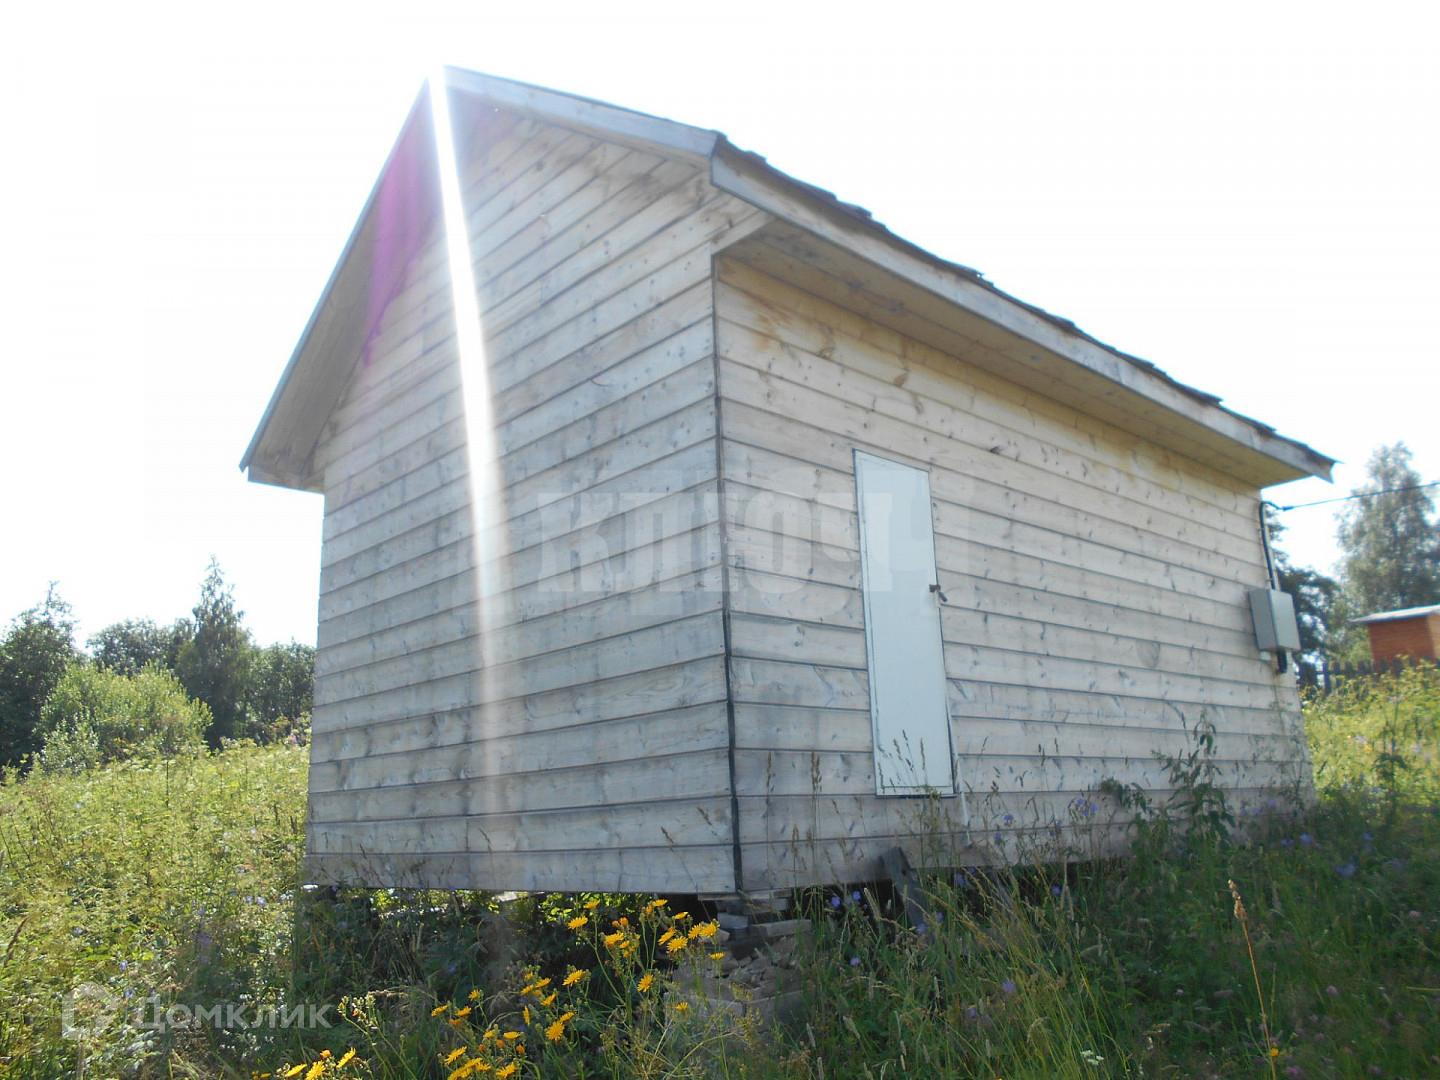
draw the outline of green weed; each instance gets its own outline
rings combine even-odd
[[[723,934],[699,907],[626,896],[524,896],[300,887],[306,751],[289,747],[237,747],[215,757],[121,763],[78,776],[37,776],[0,789],[0,1072],[19,1077],[486,1078],[490,1077],[859,1078],[1419,1077],[1440,1075],[1440,681],[1431,667],[1353,684],[1306,707],[1320,803],[1306,810],[1283,798],[1236,821],[1208,764],[1203,725],[1185,754],[1165,764],[1177,794],[1109,791],[1136,818],[1131,857],[1066,864],[1039,836],[1014,842],[1045,857],[1026,867],[922,874],[918,926],[878,887],[835,888],[803,897],[816,927],[804,952],[804,1007],[792,1026],[763,1030],[709,1005],[699,989],[725,967]],[[206,1009],[223,1002],[294,1021],[296,1006],[322,1006],[330,1026],[194,1024],[153,1029],[135,1021],[176,1006]],[[943,837],[917,838],[925,866],[944,865]]]

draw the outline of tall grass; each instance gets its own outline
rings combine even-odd
[[[933,870],[923,883],[921,926],[880,886],[853,886],[800,896],[816,927],[804,954],[804,1007],[791,1027],[763,1031],[707,1006],[697,986],[724,966],[707,913],[629,896],[529,896],[501,903],[490,895],[299,888],[305,751],[245,748],[187,762],[115,766],[80,777],[37,777],[0,790],[0,1069],[13,1076],[493,1077],[848,1078],[1430,1077],[1440,1072],[1440,676],[1428,668],[1361,682],[1306,707],[1320,805],[1302,810],[1281,803],[1237,837],[1221,790],[1153,809],[1134,832],[1134,857],[1067,865],[1061,861],[1003,871]],[[115,993],[126,1004],[154,995],[163,1005],[228,1002],[291,1011],[299,1003],[328,1005],[330,1026],[200,1027],[155,1031],[111,1021],[86,1039],[64,1038],[60,1013],[65,994],[82,983],[92,986],[71,1011],[79,1027]]]
[[[0,789],[0,1068],[13,1077],[76,1076],[83,1062],[93,1074],[110,1075],[140,1063],[161,1071],[168,1060],[212,1061],[244,1057],[255,1043],[238,1030],[155,1031],[118,1019],[93,1041],[62,1037],[61,1005],[72,988],[89,983],[92,993],[80,999],[76,1028],[87,1028],[85,1013],[116,1003],[125,1017],[158,1004],[162,1010],[177,1002],[243,1002],[261,1008],[282,1002],[289,982],[290,908],[302,853],[306,750],[280,746],[170,761],[129,762],[77,776],[36,777]]]

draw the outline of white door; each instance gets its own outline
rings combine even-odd
[[[928,472],[856,450],[855,461],[868,669],[873,730],[877,794],[955,793]]]

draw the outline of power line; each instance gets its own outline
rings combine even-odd
[[[1396,493],[1418,490],[1440,486],[1440,481],[1419,484],[1373,492],[1362,492],[1347,496],[1288,506],[1281,506],[1267,502],[1273,509],[1281,512],[1297,509],[1367,498]]]

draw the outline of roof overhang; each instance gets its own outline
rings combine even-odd
[[[1310,476],[1329,480],[1333,460],[1259,422],[1222,407],[1216,397],[1181,384],[1150,363],[1114,349],[1083,333],[1072,323],[1003,293],[974,270],[945,261],[893,234],[862,211],[775,170],[759,158],[722,142],[712,160],[712,180],[718,187],[773,214],[781,222],[743,240],[731,254],[765,268],[765,262],[783,275],[803,275],[807,288],[951,354],[964,357],[1001,376],[1041,392],[1262,487]]]
[[[350,376],[376,332],[385,308],[400,284],[409,259],[424,242],[439,212],[439,188],[428,89],[422,89],[409,115],[274,392],[240,465],[252,481],[320,492],[323,479],[315,474],[314,452],[324,428]]]
[[[567,94],[455,68],[446,68],[447,87],[458,130],[472,132],[488,110],[503,110],[638,148],[661,152],[707,168],[714,186],[771,214],[775,220],[726,253],[800,279],[798,284],[951,353],[1260,487],[1309,476],[1329,479],[1333,460],[1219,404],[1219,399],[1182,385],[1151,364],[1096,341],[1069,322],[1008,296],[969,269],[946,261],[896,236],[862,210],[776,170],[759,157],[734,147],[721,134]],[[241,463],[251,480],[319,491],[313,451],[355,365],[361,361],[410,259],[432,228],[440,205],[428,95],[422,90]]]
[[[1440,614],[1440,604],[1377,613],[1349,620],[1352,625],[1364,625],[1415,618],[1426,617]]]

